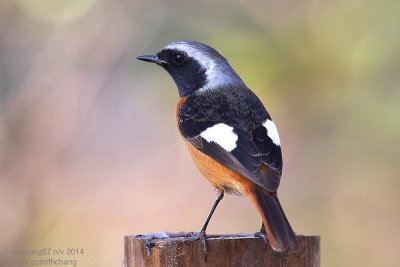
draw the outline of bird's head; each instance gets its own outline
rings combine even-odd
[[[188,96],[192,94],[204,92],[226,86],[235,85],[242,85],[243,83],[241,79],[231,67],[227,61],[218,51],[211,47],[202,43],[190,41],[181,41],[169,44],[163,48],[160,52],[155,55],[146,55],[137,57],[137,59],[148,62],[155,63],[163,67],[171,76],[177,85],[180,96]]]

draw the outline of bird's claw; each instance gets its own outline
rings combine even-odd
[[[198,236],[194,233],[196,232],[189,232],[184,236],[187,238],[195,238]]]
[[[205,232],[206,231],[201,231],[197,234],[196,239],[200,240],[202,244],[203,250],[205,257],[205,261],[207,261],[207,256],[208,252],[207,247],[207,236]]]
[[[207,258],[207,254],[208,250],[207,249],[207,245],[206,240],[207,242],[207,236],[204,230],[199,232],[189,232],[184,236],[187,238],[193,238],[195,240],[200,240],[202,244],[203,250],[205,257],[205,261]]]
[[[264,229],[264,232],[262,228],[261,230],[255,233],[254,236],[255,237],[257,237],[263,239],[265,246],[265,250],[267,249],[268,241],[267,235]]]

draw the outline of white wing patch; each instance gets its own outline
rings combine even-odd
[[[217,144],[227,151],[230,152],[236,148],[236,143],[238,139],[238,137],[233,131],[234,128],[223,123],[219,123],[219,124],[212,125],[214,126],[208,128],[199,135],[206,140],[208,143],[213,142]]]
[[[272,141],[275,145],[280,146],[280,140],[277,128],[273,121],[268,119],[263,123],[263,126],[267,129],[267,133],[269,137],[270,137]]]

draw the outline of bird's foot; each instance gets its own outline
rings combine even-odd
[[[196,235],[196,239],[200,240],[202,245],[203,245],[204,261],[207,261],[207,252],[208,254],[207,247],[207,236],[205,231],[201,231]]]
[[[185,236],[187,238],[196,238],[197,236],[195,232],[187,232]]]
[[[195,240],[200,240],[202,244],[203,250],[205,257],[205,262],[207,259],[207,254],[208,250],[207,249],[207,245],[206,240],[207,242],[207,236],[204,230],[199,232],[188,232],[186,235],[187,238],[193,238]]]
[[[254,235],[254,237],[257,237],[263,239],[265,246],[265,251],[267,248],[268,244],[268,240],[267,235],[263,227],[259,230],[261,231],[256,232]]]
[[[207,240],[207,236],[205,232],[206,231],[200,231],[198,235],[197,234],[197,238],[201,241],[203,247],[203,251],[205,254],[207,259],[207,246],[206,242]]]

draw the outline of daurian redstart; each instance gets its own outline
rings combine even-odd
[[[224,197],[224,192],[240,194],[247,197],[254,205],[262,218],[263,226],[258,234],[263,236],[267,235],[269,242],[275,251],[298,250],[299,246],[295,235],[284,213],[277,196],[277,192],[282,172],[282,158],[280,140],[276,126],[260,100],[245,84],[223,56],[215,49],[202,43],[190,41],[172,42],[155,55],[146,55],[136,58],[143,61],[155,63],[165,69],[175,81],[179,94],[176,113],[178,127],[187,148],[200,171],[219,192],[217,198],[199,235],[205,239],[205,232],[209,221],[218,203]]]

